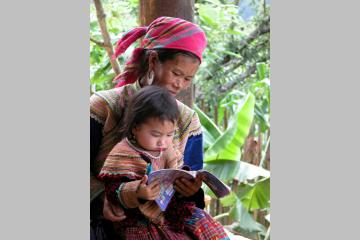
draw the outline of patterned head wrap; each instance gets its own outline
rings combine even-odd
[[[127,48],[134,42],[141,37],[144,36],[143,40],[141,41],[140,46],[134,50],[129,60],[126,62],[124,72],[115,77],[114,81],[118,83],[117,86],[118,87],[135,82],[139,76],[137,75],[136,68],[138,65],[140,56],[144,49],[158,49],[162,48],[184,50],[195,54],[202,62],[202,53],[205,48],[207,43],[205,33],[197,25],[182,19],[170,17],[160,17],[155,20],[147,27],[138,27],[131,30],[124,34],[121,39],[117,42],[114,55],[112,56],[113,60],[126,51]]]

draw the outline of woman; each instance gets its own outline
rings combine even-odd
[[[91,96],[90,101],[91,151],[91,217],[92,221],[102,215],[112,221],[122,221],[125,217],[122,211],[108,202],[103,193],[104,187],[102,182],[96,177],[100,171],[107,156],[111,150],[123,137],[118,133],[122,125],[124,112],[129,97],[142,87],[149,85],[155,85],[165,88],[174,96],[180,91],[189,87],[194,76],[202,60],[202,53],[206,46],[206,38],[204,33],[197,25],[181,19],[168,17],[160,17],[152,22],[149,26],[136,28],[126,33],[117,44],[114,56],[116,58],[121,54],[134,42],[143,36],[139,47],[134,50],[130,59],[126,64],[124,72],[115,78],[118,83],[116,88],[110,90],[98,92]],[[197,114],[191,109],[182,103],[177,101],[180,112],[180,117],[177,123],[173,144],[184,156],[185,165],[189,166],[192,170],[202,169],[203,159],[201,126]],[[201,188],[201,179],[197,178],[194,183],[182,178],[175,183],[175,190],[189,201],[195,201],[199,208],[204,208],[203,195]]]

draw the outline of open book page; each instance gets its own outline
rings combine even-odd
[[[203,182],[213,191],[216,196],[216,197],[221,198],[229,194],[230,194],[230,188],[214,175],[211,173],[205,170],[200,170],[196,173],[199,175],[202,175]]]
[[[151,172],[148,179],[148,183],[150,183],[156,179],[159,179],[160,185],[160,192],[159,197],[155,200],[156,202],[159,206],[162,211],[165,211],[166,208],[175,192],[173,188],[173,182],[178,178],[183,177],[187,179],[193,179],[194,175],[188,171],[181,170],[177,169],[161,169],[163,170],[159,170]]]
[[[205,170],[193,171],[187,171],[179,169],[163,169],[161,170],[154,171],[149,174],[148,183],[150,183],[156,179],[159,179],[160,185],[160,192],[159,197],[155,200],[158,205],[162,211],[165,211],[167,206],[169,203],[175,192],[173,188],[173,182],[177,179],[182,177],[188,179],[194,179],[197,174],[201,174],[205,182],[214,193],[219,198],[224,196],[230,193],[230,189],[220,180],[215,176],[209,172]]]

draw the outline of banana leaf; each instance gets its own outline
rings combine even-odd
[[[222,134],[222,132],[210,118],[199,108],[195,105],[194,105],[193,109],[196,111],[199,117],[202,127],[206,129],[213,139],[215,139],[219,138]]]
[[[240,161],[241,153],[241,148],[249,132],[254,115],[255,98],[253,94],[249,93],[247,96],[242,106],[240,103],[229,125],[227,129],[221,136],[216,139],[215,143],[208,148],[205,153],[205,158],[204,162],[212,162],[222,160]]]
[[[239,182],[243,182],[246,180],[252,180],[258,177],[269,177],[271,172],[263,168],[246,162],[240,161],[237,162],[233,161],[221,161],[217,162],[206,163],[203,168],[212,173],[223,181],[227,183],[234,179],[238,180]]]
[[[206,151],[210,145],[211,146],[215,141],[215,140],[211,134],[206,128],[202,126],[203,137],[204,145],[204,150]]]
[[[220,199],[220,202],[223,207],[233,207],[236,203],[238,198],[236,194],[232,191],[231,190],[230,194]]]
[[[234,219],[236,222],[231,225],[231,228],[236,231],[246,235],[248,236],[260,232],[264,234],[265,234],[266,230],[265,226],[264,226],[256,221],[243,205],[241,201],[238,198],[236,204],[230,211],[230,215],[229,213],[230,218]]]
[[[223,123],[225,109],[228,109],[228,114],[231,114],[233,106],[238,104],[238,100],[247,96],[242,92],[238,90],[233,90],[231,91],[225,95],[225,97],[219,101],[218,106],[218,117],[217,121],[219,126]]]
[[[246,192],[243,196],[239,196],[241,194],[237,194],[238,196],[241,200],[245,208],[251,211],[259,209],[263,209],[271,207],[270,206],[270,179],[269,177],[261,180],[257,182],[251,186],[250,190]]]

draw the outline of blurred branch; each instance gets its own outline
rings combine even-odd
[[[244,81],[248,77],[254,73],[255,73],[256,69],[256,64],[259,62],[266,62],[269,58],[268,54],[267,55],[257,59],[254,59],[254,63],[242,74],[239,77],[232,81],[228,82],[224,85],[222,85],[218,87],[218,91],[221,93],[227,92],[238,84]],[[248,60],[248,59],[244,58],[237,62],[234,61],[232,66],[227,69],[226,71],[222,72],[219,71],[214,74],[211,78],[218,76],[218,74],[223,75],[221,76],[226,76],[233,72],[238,68],[245,65]],[[255,50],[257,51],[264,46],[269,43],[269,40],[267,40],[260,44],[259,44]]]
[[[248,67],[244,73],[243,73],[237,78],[233,80],[228,82],[225,85],[221,86],[220,84],[218,91],[221,93],[227,92],[228,91],[234,87],[236,85],[242,82],[247,78],[253,74],[254,74],[256,70],[256,66],[258,62],[265,62],[268,58],[268,56],[265,56],[254,63],[249,67]]]
[[[248,59],[244,58],[240,60],[242,61],[234,62],[236,61],[229,62],[229,64],[227,65],[234,64],[226,70],[222,75],[226,75],[233,71],[239,67],[245,64],[247,60]],[[265,46],[265,45],[269,43],[269,40],[267,40],[260,44],[259,44],[255,50],[257,52],[259,52],[261,48]],[[265,60],[267,59],[261,59],[261,61],[260,61],[256,59],[255,58],[255,62],[260,62]]]
[[[113,51],[113,47],[111,41],[110,36],[107,29],[106,22],[106,15],[102,6],[102,4],[100,0],[93,0],[93,1],[95,5],[97,17],[101,32],[104,40],[104,44],[103,46],[105,49],[110,60],[111,65],[116,75],[120,74],[120,68],[118,63],[116,59],[112,59]]]
[[[240,52],[242,50],[253,41],[260,36],[266,33],[270,32],[270,17],[266,17],[261,23],[252,33],[250,33],[248,37],[240,43],[240,48],[236,50],[236,52]]]
[[[251,66],[243,73],[237,78],[235,80],[228,82],[224,85],[219,87],[219,92],[223,93],[228,91],[233,88],[236,84],[240,84],[239,83],[244,81],[245,79],[254,73],[255,73],[256,69],[256,63]]]
[[[267,15],[266,6],[266,0],[263,0],[263,11],[265,17]]]
[[[90,37],[90,41],[95,43],[97,45],[101,47],[104,47],[105,43],[104,45],[104,42],[101,42]]]
[[[248,37],[244,40],[240,42],[239,47],[233,52],[238,53],[245,49],[252,42],[260,36],[262,35],[270,32],[270,17],[266,17],[254,31],[250,33]],[[225,55],[224,57],[214,63],[214,66],[216,66],[216,69],[212,72],[217,72],[217,69],[219,69],[225,64],[231,61],[232,59],[229,55]],[[209,81],[213,76],[209,74],[204,79],[204,81]]]

